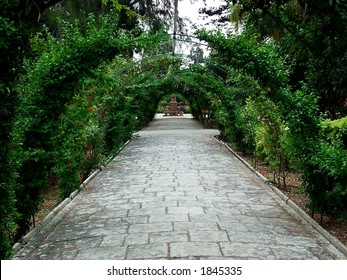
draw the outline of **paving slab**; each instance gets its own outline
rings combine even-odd
[[[219,131],[206,129],[190,117],[157,117],[146,129],[137,133],[130,143],[46,226],[15,254],[14,259],[76,260],[81,259],[216,259],[346,259],[345,255],[334,246],[287,204],[268,186],[219,142],[214,137]]]

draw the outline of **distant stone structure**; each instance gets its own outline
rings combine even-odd
[[[174,94],[171,95],[171,100],[169,106],[169,115],[172,116],[177,116],[178,114],[178,107],[176,99],[176,95]]]

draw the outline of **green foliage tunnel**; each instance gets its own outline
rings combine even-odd
[[[43,192],[52,182],[59,186],[60,201],[69,196],[91,172],[107,161],[133,134],[151,121],[155,115],[159,102],[173,93],[179,94],[190,106],[193,115],[197,118],[202,118],[202,111],[208,111],[215,120],[223,138],[244,154],[252,154],[255,158],[268,162],[274,171],[276,184],[285,185],[285,169],[292,168],[298,170],[303,176],[304,191],[309,195],[312,209],[341,218],[347,218],[347,176],[346,125],[345,108],[340,104],[344,102],[345,79],[336,72],[331,73],[334,86],[331,95],[317,94],[323,70],[314,72],[318,63],[323,63],[337,48],[329,54],[320,54],[321,62],[313,59],[315,52],[301,51],[302,57],[295,60],[306,61],[305,74],[299,71],[293,60],[289,58],[287,39],[294,35],[290,32],[280,45],[263,33],[264,39],[254,35],[254,28],[247,26],[260,16],[260,7],[254,13],[254,1],[246,1],[250,5],[243,8],[250,13],[246,25],[249,31],[239,36],[201,30],[195,34],[200,40],[208,43],[211,51],[207,59],[195,59],[188,64],[183,56],[172,54],[171,37],[163,33],[146,32],[137,27],[131,30],[119,28],[119,11],[111,11],[98,17],[89,16],[82,27],[78,22],[61,22],[61,31],[57,38],[45,30],[30,37],[31,56],[25,56],[22,70],[17,73],[18,79],[13,78],[11,83],[2,83],[1,87],[8,90],[4,98],[14,109],[10,114],[2,108],[0,113],[7,118],[5,136],[1,140],[5,145],[1,152],[4,160],[0,162],[6,172],[1,173],[1,222],[0,247],[2,260],[11,257],[11,246],[25,235],[31,227],[41,201]],[[340,19],[344,20],[345,13],[340,9]],[[327,100],[334,105],[328,106],[321,100]],[[344,47],[342,39],[335,42]],[[138,54],[140,60],[133,57],[134,52]],[[16,94],[13,102],[10,92]],[[0,27],[6,25],[0,21]]]

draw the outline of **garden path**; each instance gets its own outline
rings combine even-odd
[[[38,234],[15,255],[14,259],[115,259],[119,260],[124,259],[347,259],[344,255],[307,223],[237,158],[215,139],[219,131],[204,129],[192,118],[184,117],[157,117],[147,128],[137,134],[112,162],[106,167]]]

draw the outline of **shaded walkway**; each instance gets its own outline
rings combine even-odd
[[[16,258],[35,259],[345,259],[346,257],[306,223],[221,144],[213,138],[219,131],[203,129],[191,118],[157,118],[144,130],[100,173],[91,182],[44,230],[17,253]]]

